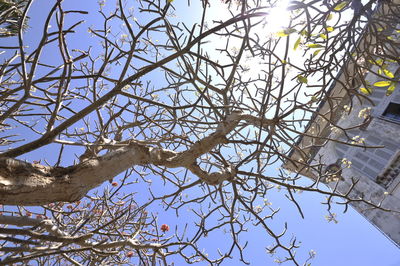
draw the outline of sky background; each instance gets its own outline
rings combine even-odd
[[[268,200],[273,203],[272,207],[281,209],[278,215],[270,222],[275,231],[282,230],[285,222],[287,222],[289,230],[287,237],[295,236],[302,243],[302,247],[299,251],[300,262],[308,257],[308,252],[313,249],[316,253],[315,258],[311,261],[312,265],[322,265],[329,266],[334,265],[393,266],[400,265],[400,251],[395,245],[359,214],[351,208],[344,215],[342,206],[335,206],[333,212],[337,213],[338,223],[328,222],[324,217],[327,213],[324,206],[320,204],[325,198],[315,193],[300,193],[297,198],[303,209],[306,218],[302,220],[294,205],[287,200],[277,189],[271,190]],[[265,249],[272,241],[263,230],[253,227],[249,227],[249,231],[240,238],[250,241],[245,251],[245,258],[253,265],[273,265],[273,257],[266,253]],[[80,9],[88,11],[87,22],[78,27],[82,32],[82,36],[87,36],[87,28],[99,21],[97,1],[87,1],[65,0],[63,4],[66,9]],[[193,1],[191,7],[187,8],[187,1],[175,0],[173,3],[176,8],[177,20],[181,19],[187,21],[194,20],[201,15],[198,2]],[[55,1],[41,0],[36,0],[32,6],[30,14],[30,25],[33,29],[42,23],[44,11],[49,8],[49,2],[53,3]],[[224,235],[216,235],[203,239],[204,247],[212,254],[214,250],[225,243]],[[186,218],[185,214],[178,220],[169,214],[159,211],[159,217],[160,223],[168,223],[172,228]],[[26,42],[34,42],[38,39],[36,32],[32,30],[27,32],[25,38]],[[31,161],[41,156],[44,150],[40,149],[23,157]],[[85,41],[78,37],[70,39],[72,46],[79,47]],[[224,7],[216,0],[215,16],[220,17]],[[273,20],[280,23],[284,20],[283,13],[275,13]],[[225,261],[223,265],[237,265],[238,261],[234,259]],[[52,54],[45,54],[44,59],[51,60]],[[48,154],[54,147],[48,146],[45,149]],[[182,265],[178,258],[175,265]],[[139,192],[146,186],[142,186],[137,188]],[[276,174],[276,168],[270,170]],[[75,158],[71,154],[70,161]],[[28,137],[37,138],[37,136],[25,136]],[[302,183],[308,183],[305,179]]]

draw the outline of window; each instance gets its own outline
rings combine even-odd
[[[400,104],[392,102],[391,101],[382,115],[383,117],[400,122]]]
[[[393,180],[400,176],[400,151],[398,150],[388,163],[384,169],[382,171],[376,178],[376,182],[382,186],[386,188],[388,188],[391,184]]]

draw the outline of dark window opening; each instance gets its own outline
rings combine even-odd
[[[383,114],[384,117],[387,118],[395,120],[400,121],[400,104],[391,102],[386,109]]]

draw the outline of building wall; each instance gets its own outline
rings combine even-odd
[[[344,193],[348,190],[353,180],[358,182],[352,195],[354,197],[362,197],[375,203],[382,202],[382,207],[400,212],[400,121],[396,123],[381,116],[390,102],[400,103],[400,86],[398,86],[392,95],[386,96],[386,88],[376,87],[370,98],[373,102],[353,100],[353,104],[351,112],[344,110],[338,123],[339,127],[348,128],[363,123],[366,119],[359,112],[364,109],[364,115],[369,106],[372,119],[366,128],[350,130],[347,136],[338,128],[332,129],[331,137],[347,143],[355,142],[358,146],[381,146],[381,148],[365,148],[352,146],[335,142],[330,142],[316,154],[315,160],[320,160],[327,165],[336,163],[345,158],[345,162],[352,162],[348,165],[343,164],[342,176],[345,180],[339,181],[339,190]],[[353,202],[352,206],[379,229],[400,246],[400,215],[394,212],[389,212],[381,210],[373,210],[366,204]],[[333,189],[336,185],[336,181],[327,184]],[[377,81],[370,78],[371,85]]]

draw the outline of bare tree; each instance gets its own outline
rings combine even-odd
[[[303,216],[301,207],[296,200],[296,193],[303,191],[326,194],[328,209],[336,198],[340,198],[345,206],[354,201],[364,202],[367,206],[384,209],[379,202],[372,202],[336,190],[330,191],[322,183],[327,174],[322,171],[322,164],[311,164],[309,154],[304,153],[301,167],[315,173],[316,181],[306,186],[295,184],[301,174],[270,170],[287,160],[290,149],[294,149],[304,127],[313,115],[319,115],[333,126],[337,126],[331,115],[318,114],[317,105],[322,101],[332,102],[330,113],[337,112],[336,100],[325,92],[332,82],[340,82],[350,102],[368,98],[367,92],[358,90],[361,84],[367,87],[364,74],[374,65],[382,66],[387,63],[400,63],[399,46],[393,28],[399,21],[400,7],[397,1],[370,1],[364,5],[359,1],[306,0],[290,2],[287,12],[290,16],[283,30],[271,33],[269,17],[279,1],[226,1],[227,18],[214,17],[213,6],[222,4],[204,0],[175,7],[174,1],[118,1],[114,4],[101,1],[99,13],[66,9],[61,1],[51,1],[52,5],[41,24],[34,25],[25,33],[19,30],[17,36],[5,47],[0,69],[1,107],[0,203],[4,205],[0,223],[2,263],[36,261],[40,263],[111,264],[127,263],[134,259],[144,264],[169,263],[169,258],[182,257],[188,264],[204,260],[210,263],[220,263],[236,251],[244,263],[244,245],[238,237],[252,223],[263,228],[275,243],[267,249],[272,253],[280,249],[287,253],[281,261],[291,261],[298,266],[294,251],[300,246],[295,238],[285,244],[284,232],[274,232],[267,223],[279,211],[259,202],[266,198],[269,190],[279,185]],[[158,206],[177,215],[184,209],[190,208],[196,228],[173,228],[159,224],[154,213]],[[212,231],[227,230],[230,236],[230,245],[215,258],[209,258],[198,243]],[[175,15],[180,8],[193,12],[193,21],[183,21]],[[88,31],[81,23],[92,16],[98,19]],[[22,21],[28,16],[35,1],[29,0],[22,14]],[[102,185],[108,179],[111,183],[111,191],[105,184],[103,193],[89,191]],[[316,138],[314,142],[321,146],[334,139]],[[338,71],[346,71],[346,80],[336,80]],[[397,78],[375,73],[383,79],[395,83]],[[34,31],[37,41],[23,37]],[[141,183],[149,184],[148,192]],[[121,181],[111,181],[117,176]]]
[[[28,18],[25,13],[23,15],[24,8],[28,0],[0,0],[0,37],[6,37],[14,35],[17,35],[20,29],[26,29],[27,25]]]

